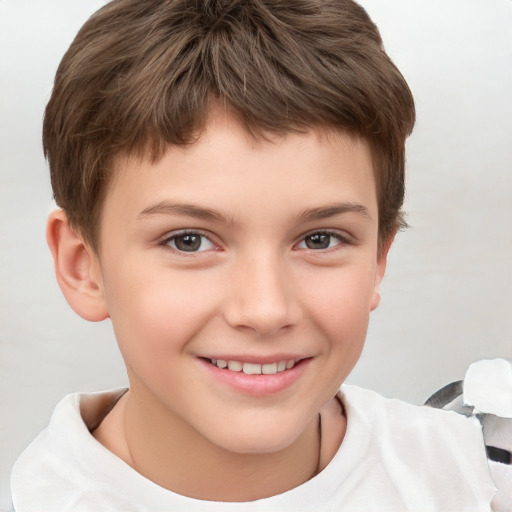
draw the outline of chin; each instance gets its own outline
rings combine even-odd
[[[209,439],[219,446],[228,451],[239,454],[265,454],[276,453],[286,449],[294,443],[306,429],[307,424],[302,423],[303,428],[298,427],[301,423],[298,421],[273,421],[270,425],[262,419],[250,422],[250,424],[242,425],[234,420],[231,424],[232,428],[227,431],[217,432],[215,436],[215,441],[212,437]]]

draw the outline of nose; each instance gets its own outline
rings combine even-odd
[[[276,255],[268,254],[258,254],[239,261],[236,268],[230,276],[228,300],[224,309],[224,315],[228,324],[235,328],[252,332],[261,337],[274,335],[297,324],[302,317],[302,312],[290,270],[285,262]]]

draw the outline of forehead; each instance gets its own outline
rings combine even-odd
[[[316,203],[363,202],[370,213],[376,218],[376,193],[371,150],[365,140],[340,131],[316,129],[304,133],[268,134],[263,137],[253,137],[232,117],[217,114],[211,116],[205,128],[194,143],[186,147],[171,146],[157,162],[131,157],[121,157],[116,161],[114,178],[108,190],[103,213],[107,214],[109,210],[131,210],[132,216],[162,202],[175,201],[223,209],[233,217],[288,211],[292,213],[300,208],[315,207]]]

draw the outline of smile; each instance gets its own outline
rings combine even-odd
[[[295,366],[296,362],[294,359],[277,361],[272,363],[262,364],[245,362],[233,360],[209,359],[211,364],[221,369],[225,369],[234,372],[242,372],[248,375],[257,375],[261,374],[266,375],[271,375],[289,370]]]
[[[314,358],[309,356],[286,354],[274,355],[275,359],[267,357],[258,358],[254,355],[245,357],[241,355],[221,356],[214,358],[210,356],[198,358],[208,375],[223,386],[227,386],[230,392],[256,397],[267,397],[282,392],[291,387],[300,380]]]

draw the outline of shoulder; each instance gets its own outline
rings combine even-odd
[[[413,405],[397,399],[386,398],[373,391],[354,386],[344,385],[341,390],[342,401],[346,411],[348,422],[348,428],[354,427],[363,428],[379,434],[374,441],[378,443],[388,442],[400,447],[404,447],[413,442],[416,453],[419,449],[429,450],[442,448],[453,452],[460,450],[467,452],[473,446],[475,453],[484,453],[484,447],[482,431],[479,422],[474,418],[467,418],[454,412],[436,409],[425,406]]]
[[[77,491],[86,492],[89,480],[93,480],[91,473],[96,465],[103,465],[111,456],[93,437],[90,432],[124,392],[124,390],[115,390],[108,392],[87,394],[77,393],[68,395],[62,399],[56,407],[47,428],[40,433],[17,459],[11,474],[11,489],[14,508],[20,512],[52,510],[64,510],[68,500],[77,495]]]
[[[340,390],[347,417],[347,432],[344,443],[359,446],[361,464],[369,466],[375,475],[380,474],[397,488],[397,492],[403,496],[420,495],[425,503],[432,503],[432,507],[425,510],[438,510],[434,505],[443,503],[480,503],[488,506],[495,492],[487,462],[481,426],[476,418],[467,418],[456,413],[406,403],[400,400],[386,398],[372,391],[344,384]],[[475,507],[474,510],[488,510]]]
[[[341,388],[340,393],[345,409],[352,412],[359,420],[367,422],[383,421],[390,422],[399,426],[407,419],[408,428],[417,421],[426,426],[435,426],[440,423],[452,425],[481,431],[478,422],[457,413],[420,405],[414,405],[398,399],[385,397],[374,391],[356,386],[344,384]]]

